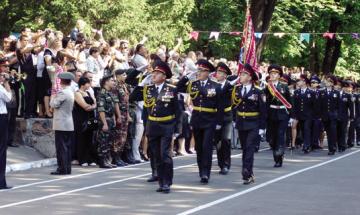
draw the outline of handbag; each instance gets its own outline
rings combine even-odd
[[[82,124],[82,132],[89,130],[90,131],[94,131],[98,129],[99,127],[99,122],[95,109],[94,112],[94,117],[89,118],[89,119]]]

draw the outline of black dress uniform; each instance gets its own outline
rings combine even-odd
[[[300,127],[303,138],[303,150],[306,154],[310,151],[311,141],[311,127],[313,116],[313,112],[315,96],[314,92],[308,88],[304,88],[306,89],[299,89],[295,90],[294,95],[294,104],[292,113],[294,118],[298,120],[299,126]],[[308,82],[307,80],[306,78],[306,82]]]
[[[352,148],[354,146],[355,138],[355,131],[358,123],[358,119],[357,110],[356,111],[357,106],[356,104],[359,96],[357,93],[353,92],[352,91],[351,96],[352,104],[354,109],[353,111],[354,115],[354,119],[350,121],[349,130],[348,128],[347,142],[347,146],[348,148]],[[357,88],[355,87],[357,86],[353,83],[350,83],[353,85],[353,89]]]
[[[319,143],[320,138],[320,134],[322,129],[321,114],[320,95],[320,90],[318,89],[312,89],[313,93],[315,98],[313,102],[313,116],[311,129],[312,133],[311,142],[311,147],[314,151],[314,149],[319,149],[320,147],[320,141]],[[316,76],[312,76],[310,80],[310,82],[315,82],[319,83],[322,81]]]
[[[325,89],[320,91],[320,97],[321,115],[321,119],[325,130],[327,135],[329,155],[333,155],[334,154],[336,150],[337,132],[337,124],[339,105],[339,101],[340,95],[339,91],[333,89],[329,90]],[[330,80],[331,79],[333,83],[336,83],[336,78],[332,76],[330,76]]]
[[[202,183],[207,183],[210,177],[212,162],[213,142],[216,126],[222,124],[223,116],[223,107],[221,93],[221,88],[219,84],[209,79],[202,81],[199,80],[192,82],[185,75],[178,83],[178,92],[185,92],[189,93],[193,104],[193,110],[190,123],[192,127],[195,141],[195,147],[197,155],[197,162],[199,170],[199,174]],[[212,73],[215,69],[212,64],[205,60],[199,60],[197,63],[199,68]]]
[[[138,101],[143,100],[145,113],[147,117],[145,129],[151,151],[151,155],[155,157],[155,161],[157,173],[159,180],[159,187],[158,191],[168,193],[172,184],[173,176],[173,162],[171,154],[171,142],[175,133],[180,133],[181,125],[180,120],[181,112],[178,100],[176,87],[163,82],[162,86],[152,85],[142,87],[140,86],[135,89],[132,96]],[[171,78],[171,70],[167,64],[161,61],[156,61],[154,67],[154,72],[161,72],[166,74],[167,78]]]
[[[255,149],[258,143],[259,135],[259,129],[265,129],[266,123],[266,99],[265,95],[262,90],[258,88],[252,84],[248,86],[243,86],[239,85],[235,86],[232,93],[232,98],[233,106],[235,110],[236,114],[236,127],[238,131],[239,137],[243,152],[242,160],[243,164],[242,169],[242,175],[244,182],[244,184],[248,184],[254,182],[253,166]],[[256,76],[254,71],[249,72],[255,81]]]
[[[285,146],[285,134],[287,129],[290,116],[290,110],[286,108],[286,106],[275,96],[270,91],[268,86],[265,90],[267,104],[268,116],[268,128],[269,142],[273,149],[273,155],[275,163],[275,167],[281,167],[283,161]],[[286,101],[290,101],[290,93],[287,85],[279,82],[275,86],[276,90],[281,94]],[[268,68],[268,72],[273,71],[278,71],[282,77],[282,68],[276,65],[272,65]]]
[[[231,166],[231,145],[232,123],[233,119],[232,104],[231,98],[232,92],[233,87],[227,79],[224,83],[220,83],[222,91],[223,104],[224,110],[224,115],[220,130],[217,130],[214,139],[217,152],[218,164],[220,168],[220,174],[226,175]],[[228,75],[231,75],[231,71],[226,64],[220,62],[217,67],[217,72],[223,72]]]
[[[338,113],[337,130],[338,137],[337,135],[338,144],[338,148],[339,152],[343,152],[347,148],[346,143],[346,138],[349,121],[354,119],[354,108],[351,94],[341,91],[340,94],[339,109]],[[343,86],[347,86],[347,83],[343,83]]]

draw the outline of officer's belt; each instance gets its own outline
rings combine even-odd
[[[237,112],[237,115],[241,117],[254,117],[259,115],[259,112]]]
[[[230,112],[232,110],[232,106],[230,106],[226,108],[225,107],[224,112]]]
[[[282,105],[278,106],[280,105],[270,105],[270,108],[277,109],[286,109],[286,107]]]
[[[193,110],[200,112],[201,112],[216,113],[217,111],[218,110],[213,108],[209,108],[201,107],[193,106]]]
[[[164,122],[169,121],[175,118],[175,115],[169,115],[171,116],[159,117],[150,116],[147,118],[151,121],[160,122]]]

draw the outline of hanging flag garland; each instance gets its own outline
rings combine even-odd
[[[322,35],[323,38],[328,39],[332,39],[336,38],[336,35],[350,35],[352,39],[356,40],[360,40],[360,33],[333,33],[329,32],[321,33],[298,33],[290,32],[292,33],[278,32],[256,32],[254,33],[256,40],[260,40],[264,35],[271,35],[280,38],[282,38],[287,35],[293,35],[298,34],[300,42],[304,42],[310,43],[310,39],[312,35]],[[215,42],[219,40],[221,34],[225,34],[233,36],[240,36],[244,33],[242,32],[235,31],[231,32],[205,31],[192,31],[189,35],[190,40],[193,40],[198,41],[200,33],[210,33],[209,38],[210,39],[215,39]]]

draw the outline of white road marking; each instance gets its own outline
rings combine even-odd
[[[8,204],[4,205],[1,205],[0,208],[1,209],[12,207],[29,203],[43,200],[66,195],[82,191],[100,187],[109,185],[122,182],[147,176],[151,175],[151,173],[147,173],[145,174],[139,175],[131,177],[113,181],[111,181],[103,183],[85,187],[67,191],[58,193],[36,198],[18,202]],[[174,170],[186,168],[188,167],[197,165],[197,163],[192,163],[192,164],[181,166],[174,168]],[[234,155],[231,156],[232,158],[237,157],[242,155],[242,153]],[[263,149],[259,150],[259,152],[262,151],[268,150],[268,148]],[[217,161],[217,159],[213,159],[212,162]]]
[[[224,202],[233,199],[264,187],[272,184],[290,177],[310,170],[316,168],[320,167],[339,160],[347,157],[360,152],[360,150],[357,150],[341,156],[321,163],[305,168],[299,170],[285,175],[271,180],[255,186],[250,188],[233,194],[205,204],[199,206],[177,214],[178,215],[188,215],[206,209]]]
[[[11,190],[0,190],[0,192],[8,192],[19,189],[33,186],[43,184],[60,181],[70,179],[82,177],[100,173],[112,171],[123,170],[151,163],[148,161],[149,162],[145,162],[138,164],[130,165],[125,167],[121,167],[109,169],[102,170],[86,173],[68,176],[60,178],[48,180],[37,182],[21,185],[13,187]],[[193,157],[197,154],[192,154],[188,155],[180,157],[181,156],[173,158],[174,159],[182,158],[187,157]]]

